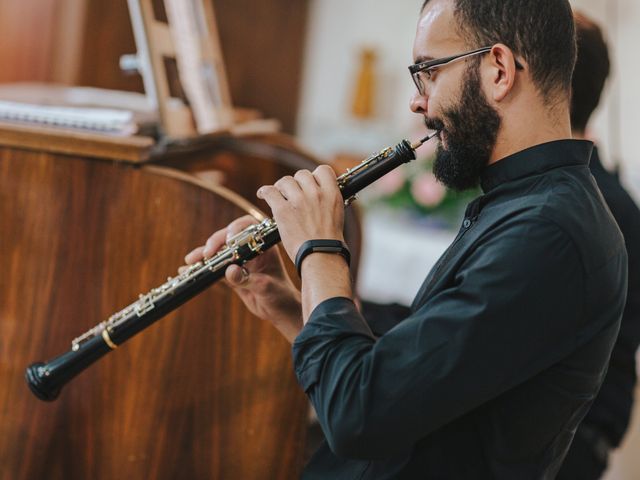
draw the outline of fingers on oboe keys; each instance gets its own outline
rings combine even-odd
[[[185,272],[189,266],[212,257],[216,253],[225,245],[228,239],[240,232],[250,225],[257,223],[254,217],[247,215],[237,219],[232,222],[225,228],[217,231],[208,238],[205,244],[194,249],[185,256],[184,260],[186,265],[179,268],[178,271],[181,274]]]

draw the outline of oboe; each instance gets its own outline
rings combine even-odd
[[[214,256],[192,265],[176,277],[140,296],[138,300],[121,310],[72,341],[71,350],[45,362],[34,363],[27,367],[25,377],[32,392],[41,400],[51,401],[57,398],[63,386],[81,372],[103,356],[207,288],[224,276],[226,268],[232,264],[243,265],[281,241],[277,226],[273,219],[267,218],[260,223],[252,225],[231,238],[226,243]],[[337,181],[346,205],[351,203],[358,192],[402,164],[415,159],[415,150],[438,134],[436,132],[413,144],[405,139],[394,147],[389,147],[368,158],[339,177]]]

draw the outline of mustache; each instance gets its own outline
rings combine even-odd
[[[432,130],[439,131],[444,130],[445,125],[443,121],[438,119],[425,117],[424,120],[425,125],[428,130]]]

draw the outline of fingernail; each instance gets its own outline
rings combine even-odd
[[[243,267],[241,269],[242,278],[241,279],[241,283],[244,283],[249,280],[250,273],[247,268]]]
[[[244,267],[241,268],[241,269],[236,272],[234,272],[233,278],[233,282],[236,286],[240,286],[245,284],[249,279],[250,274],[248,270]]]

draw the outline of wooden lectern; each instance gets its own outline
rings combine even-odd
[[[23,378],[25,366],[35,360],[50,358],[68,350],[72,339],[159,284],[179,266],[186,251],[204,241],[211,232],[244,214],[261,215],[258,209],[241,196],[189,173],[163,164],[177,161],[181,153],[153,156],[154,141],[143,137],[116,138],[33,126],[2,124],[0,128],[0,265],[4,266],[0,289],[0,480],[51,479],[289,479],[298,477],[302,464],[308,404],[292,373],[290,347],[271,325],[252,316],[226,286],[219,283],[106,356],[66,386],[57,401],[45,404],[30,393]],[[200,160],[221,155],[223,140],[217,144],[201,145],[192,157]],[[227,147],[224,158],[240,154]],[[189,165],[189,158],[183,156],[183,166]]]

